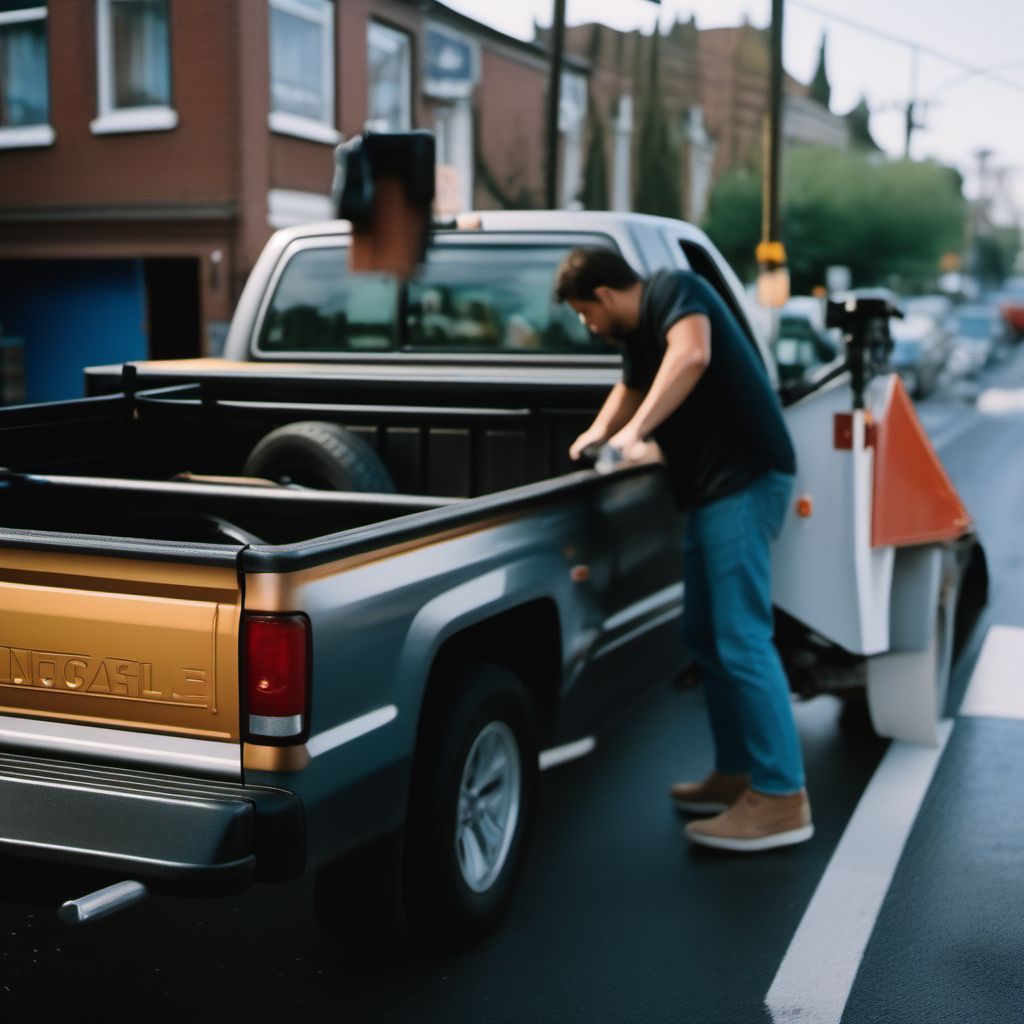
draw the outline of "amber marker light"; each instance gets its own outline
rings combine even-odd
[[[797,500],[796,507],[797,515],[802,518],[807,518],[811,516],[813,512],[813,499],[808,495],[803,495]]]

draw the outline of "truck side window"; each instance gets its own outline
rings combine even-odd
[[[483,353],[610,353],[609,349],[582,326],[572,309],[553,300],[554,273],[569,247],[557,245],[441,244],[430,249],[425,267],[409,285],[406,321],[406,347],[421,351]]]
[[[260,333],[258,350],[266,352],[306,352],[310,353],[393,350],[395,346],[399,286],[395,280],[383,275],[349,276],[347,269],[347,252],[341,245],[300,250],[293,255],[285,267],[274,293]]]
[[[726,283],[714,261],[700,245],[686,240],[680,240],[680,246],[691,270],[705,279],[715,289],[749,336],[750,334],[746,313],[740,308],[732,291]]]

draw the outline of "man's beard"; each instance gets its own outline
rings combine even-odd
[[[606,336],[608,341],[614,345],[621,347],[625,345],[632,331],[622,320],[614,319]]]

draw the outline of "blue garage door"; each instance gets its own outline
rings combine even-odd
[[[3,335],[22,339],[25,382],[25,401],[32,402],[75,398],[83,396],[83,368],[88,365],[143,359],[147,356],[147,331],[146,292],[142,259],[126,260],[44,260],[0,261],[0,323]]]

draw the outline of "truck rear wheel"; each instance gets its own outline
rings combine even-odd
[[[317,919],[355,956],[372,958],[411,941],[417,946],[460,946],[496,924],[510,896],[523,861],[532,815],[539,766],[533,711],[522,683],[510,670],[491,664],[454,664],[445,670],[424,711],[413,774],[406,828],[366,845],[318,871],[314,900]]]
[[[245,463],[243,474],[316,489],[354,491],[370,493],[394,493],[395,487],[386,467],[370,445],[352,432],[332,422],[303,421],[285,425],[270,432],[256,444]]]
[[[421,939],[458,944],[484,932],[497,922],[510,896],[523,861],[532,815],[538,768],[537,740],[531,704],[521,681],[507,668],[491,664],[454,665],[443,682],[443,691],[426,710],[413,779],[403,859],[406,909],[413,934]]]

